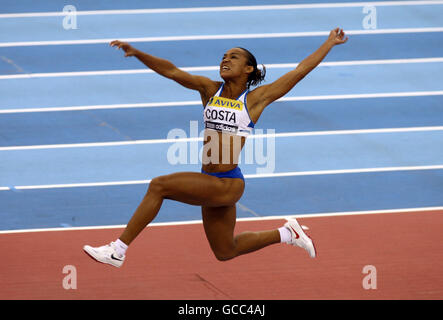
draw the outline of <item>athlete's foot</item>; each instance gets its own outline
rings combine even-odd
[[[125,256],[119,256],[115,248],[114,242],[111,242],[110,244],[99,247],[93,247],[86,245],[83,247],[84,251],[97,261],[115,266],[116,267],[121,267],[124,261]]]
[[[291,240],[285,243],[298,246],[306,250],[309,254],[311,258],[316,258],[316,251],[315,246],[313,242],[309,236],[304,232],[302,227],[299,224],[295,218],[290,218],[284,226],[290,230],[291,234]]]

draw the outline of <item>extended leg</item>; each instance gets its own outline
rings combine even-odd
[[[156,216],[159,211],[164,199],[170,199],[193,205],[218,206],[228,205],[236,202],[242,195],[244,188],[244,183],[239,179],[221,179],[211,176],[199,173],[191,172],[181,172],[155,178],[151,182],[147,193],[130,220],[120,238],[125,244],[129,245],[137,236]]]
[[[273,244],[280,242],[280,234],[278,229],[265,231],[253,232],[244,232],[239,234],[234,237],[234,231],[236,220],[236,207],[234,205],[219,207],[202,207],[202,215],[205,232],[210,245],[217,259],[223,261],[231,259],[240,255],[252,252]]]

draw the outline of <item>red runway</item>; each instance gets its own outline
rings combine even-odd
[[[3,262],[0,267],[0,299],[140,299],[169,300],[258,299],[273,300],[324,299],[443,299],[443,243],[442,239],[443,221],[443,211],[422,212],[300,218],[300,223],[309,226],[309,234],[316,244],[318,258],[312,260],[304,250],[283,244],[271,246],[260,251],[225,262],[217,261],[210,250],[201,224],[149,227],[136,239],[127,252],[127,259],[121,269],[98,263],[89,258],[82,250],[84,243],[96,246],[116,239],[120,235],[121,229],[11,233],[0,235]],[[255,231],[280,227],[284,220],[238,221],[236,231],[250,230]],[[76,267],[77,289],[66,290],[63,286],[63,269],[67,264]],[[364,289],[362,283],[365,276],[362,272],[365,265],[375,266],[377,273],[377,289]]]

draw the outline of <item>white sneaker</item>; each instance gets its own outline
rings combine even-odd
[[[291,240],[285,243],[290,244],[298,246],[307,250],[311,258],[316,258],[316,251],[315,246],[313,242],[309,236],[304,232],[302,227],[299,224],[295,218],[289,218],[287,223],[283,225],[290,230],[291,234]]]
[[[113,241],[109,244],[104,246],[98,247],[93,247],[86,245],[83,247],[84,251],[96,260],[100,262],[112,265],[116,267],[121,267],[124,261],[125,256],[120,257],[117,253],[115,246]]]

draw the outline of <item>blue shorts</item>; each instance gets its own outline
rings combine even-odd
[[[238,166],[232,170],[224,172],[215,172],[211,173],[205,172],[202,168],[201,173],[202,173],[220,178],[241,178],[244,182],[244,177],[239,167]]]

